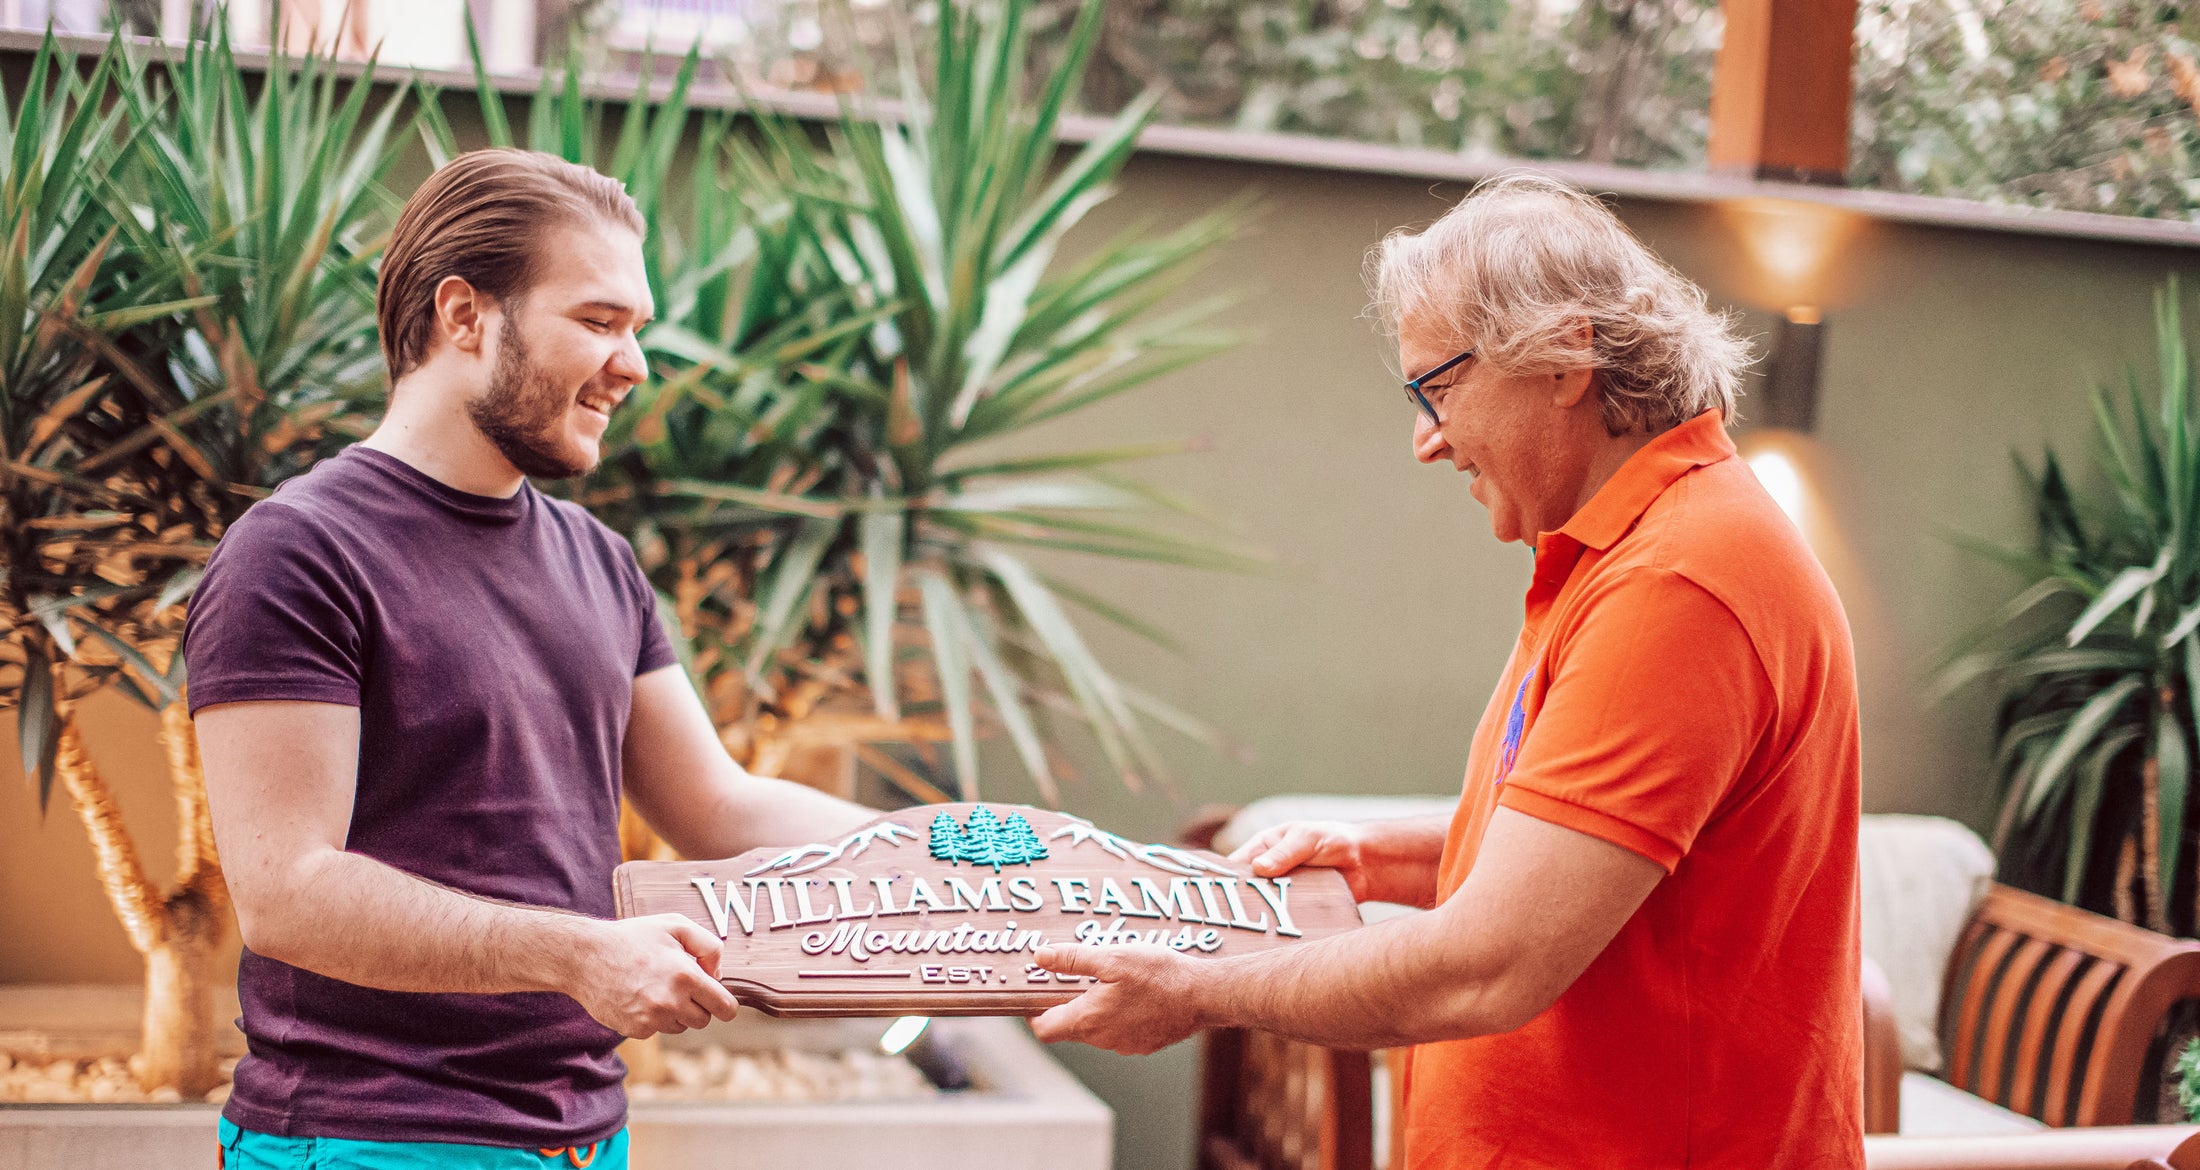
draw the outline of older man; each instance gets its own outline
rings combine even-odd
[[[1264,875],[1308,864],[1341,868],[1359,898],[1431,906],[1431,912],[1281,952],[1212,960],[1146,947],[1048,949],[1040,962],[1104,982],[1037,1021],[1041,1037],[1147,1053],[1209,1026],[1248,1026],[1336,1047],[1413,1047],[1406,1072],[1404,1167],[1850,1167],[1862,1165],[1855,838],[1859,793],[1859,734],[1849,631],[1835,593],[1803,540],[1737,457],[1726,432],[1747,350],[1696,287],[1658,260],[1598,202],[1551,182],[1515,176],[1483,185],[1428,231],[1388,238],[1373,262],[1377,298],[1410,376],[1416,458],[1466,471],[1499,539],[1530,544],[1535,553],[1518,643],[1473,738],[1461,802],[1450,820],[1283,825],[1239,850]]]

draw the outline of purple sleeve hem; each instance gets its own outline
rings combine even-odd
[[[646,647],[635,673],[636,678],[679,662],[677,654],[671,646],[660,642],[652,646]]]
[[[279,701],[317,702],[353,707],[361,706],[358,689],[354,686],[278,680],[237,680],[203,687],[193,686],[188,689],[188,708],[193,716],[206,707],[236,702]]]

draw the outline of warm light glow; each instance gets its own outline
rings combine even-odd
[[[904,1016],[896,1019],[886,1030],[879,1040],[879,1047],[882,1053],[889,1056],[899,1055],[920,1037],[928,1027],[931,1019],[921,1016]]]
[[[1728,214],[1758,269],[1753,298],[1767,305],[1789,304],[1803,308],[1815,319],[1816,307],[1828,295],[1828,271],[1840,249],[1858,225],[1855,215],[1824,205],[1784,200],[1749,199],[1727,204]]]
[[[1767,492],[1798,528],[1805,528],[1806,487],[1801,473],[1785,452],[1775,449],[1764,449],[1749,455],[1747,462]]]

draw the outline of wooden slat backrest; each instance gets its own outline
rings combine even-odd
[[[2059,1014],[2053,1011],[2035,1011],[2025,1014],[2018,1028],[2015,1078],[2007,1099],[2023,1103],[2022,1113],[2041,1116],[2041,1098],[2049,1078],[2042,1075],[2043,1056],[2047,1051],[2051,1028],[2059,1024]],[[2040,986],[2051,989],[2068,985],[2081,967],[2088,961],[2081,951],[2060,947],[2040,975]]]
[[[2014,1057],[2012,1031],[2021,1011],[2028,1006],[2037,987],[2034,980],[2056,949],[2047,939],[2025,938],[2015,949],[1992,992],[1987,1013],[1981,1068],[1979,1072],[1980,1095],[1992,1100],[2009,1100],[2007,1072]]]
[[[1239,1029],[1218,1029],[1204,1037],[1200,1170],[1373,1170],[1373,1075],[1368,1053],[1333,1050]]]
[[[2078,1088],[2083,1078],[2079,1060],[2099,1022],[2110,989],[2125,971],[2116,963],[2087,960],[2091,964],[2064,1003],[2054,1043],[2048,1054],[2049,1085],[2040,1119],[2054,1126],[2072,1125]]]
[[[2004,963],[2021,938],[2015,932],[1988,927],[1978,934],[1977,951],[1968,955],[1959,950],[1958,957],[1966,961],[1950,964],[1951,979],[1959,981],[1953,994],[1943,998],[1944,1012],[1952,1011],[1956,1021],[1946,1054],[1949,1082],[1976,1093],[1980,1042],[1990,991],[1996,985]]]
[[[2178,940],[1997,884],[1992,887],[1950,959],[1944,993],[1941,1030],[1948,1080],[1960,1088],[2054,1126],[2130,1124],[2150,1046],[2174,1003],[2200,995],[2200,942]]]

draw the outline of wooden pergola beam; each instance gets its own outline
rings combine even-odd
[[[1723,0],[1725,31],[1717,58],[1710,109],[1709,167],[1715,172],[1749,177],[1838,185],[1844,182],[1850,118],[1856,0]]]

